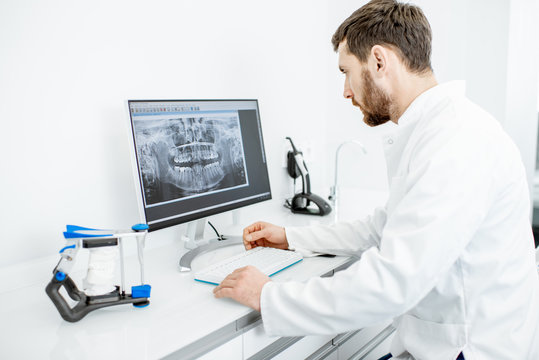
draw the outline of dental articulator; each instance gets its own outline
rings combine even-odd
[[[143,250],[148,229],[148,224],[136,224],[129,230],[103,230],[88,228],[72,225],[67,225],[66,230],[63,234],[67,244],[60,251],[60,259],[53,271],[53,277],[46,287],[46,292],[56,307],[63,319],[69,322],[77,322],[90,312],[105,307],[124,304],[132,304],[136,307],[144,307],[149,305],[151,286],[144,283],[144,258]],[[129,239],[135,239],[137,243],[137,250],[140,269],[140,285],[132,286],[131,293],[126,293],[123,253],[123,242]],[[73,267],[78,252],[82,247],[90,251],[87,277],[84,280],[84,291],[79,290],[69,274]],[[113,285],[115,261],[119,250],[120,260],[121,285]],[[72,308],[60,293],[61,287],[64,287],[69,297],[77,303]]]

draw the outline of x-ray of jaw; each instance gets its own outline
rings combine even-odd
[[[221,189],[245,185],[247,181],[239,121],[237,115],[222,116],[179,118],[160,120],[139,120],[135,122],[138,155],[140,160],[146,203],[153,204]]]

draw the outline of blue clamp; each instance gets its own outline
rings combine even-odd
[[[149,298],[150,296],[151,290],[151,286],[147,284],[144,285],[132,286],[131,291],[132,289],[132,295],[131,293],[132,298]]]

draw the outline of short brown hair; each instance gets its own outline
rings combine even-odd
[[[415,5],[399,3],[393,0],[372,0],[349,16],[339,27],[332,38],[332,44],[336,52],[340,43],[346,39],[349,52],[353,54],[362,62],[366,62],[372,47],[376,45],[389,45],[397,50],[404,63],[411,72],[422,73],[432,70],[430,60],[432,35],[429,23],[421,9]]]

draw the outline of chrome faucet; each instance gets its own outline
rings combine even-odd
[[[367,152],[365,148],[362,143],[357,140],[350,140],[342,143],[337,147],[335,158],[335,167],[334,182],[333,186],[331,186],[330,190],[330,194],[328,198],[332,203],[335,208],[337,199],[338,177],[338,165],[339,155],[341,148],[345,145],[350,144],[354,144],[359,146],[365,155]]]

